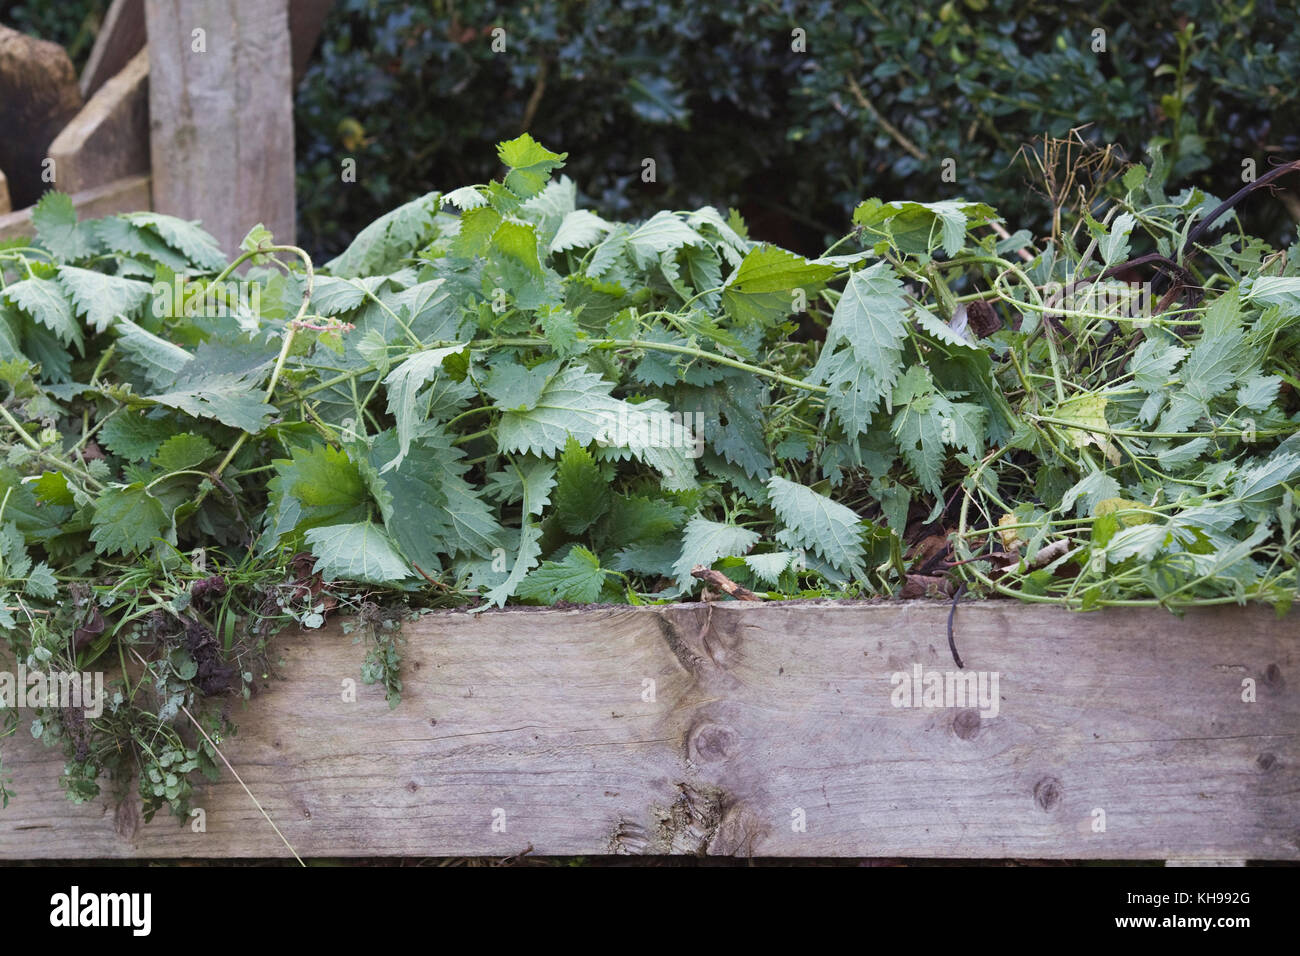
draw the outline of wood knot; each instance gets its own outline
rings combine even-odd
[[[688,757],[694,762],[715,762],[727,759],[733,754],[739,742],[739,738],[735,731],[725,725],[709,722],[698,725],[692,730],[688,739]]]
[[[970,740],[976,737],[981,727],[981,719],[978,711],[974,709],[962,709],[954,716],[952,724],[953,731],[957,737],[963,740]]]
[[[1034,787],[1033,794],[1036,805],[1045,812],[1050,812],[1060,804],[1063,793],[1063,785],[1058,778],[1051,776],[1043,777]]]
[[[1256,762],[1257,765],[1262,771],[1267,772],[1273,769],[1278,763],[1278,758],[1273,752],[1265,752],[1258,755]]]
[[[1275,663],[1270,663],[1264,672],[1262,682],[1270,691],[1278,692],[1285,688],[1285,679],[1279,666]]]

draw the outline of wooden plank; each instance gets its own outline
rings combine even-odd
[[[695,853],[783,856],[988,857],[1091,859],[1300,859],[1300,678],[1300,615],[1279,620],[1267,609],[1210,608],[1178,617],[1153,609],[1074,615],[1055,608],[990,602],[961,607],[956,632],[968,672],[998,673],[997,716],[970,707],[895,707],[894,673],[953,671],[945,636],[947,605],[917,602],[899,605],[697,605],[433,614],[406,626],[403,701],[391,711],[376,688],[359,687],[356,703],[343,701],[343,682],[357,677],[364,650],[337,629],[286,635],[275,645],[283,665],[248,706],[230,705],[239,730],[223,750],[301,856],[509,855],[531,846],[536,854]],[[74,808],[56,784],[63,760],[21,734],[2,743],[17,796],[0,815],[0,858],[141,857],[277,857],[288,853],[229,775],[200,794],[206,833],[162,818],[142,826],[131,803],[118,811],[107,798]],[[1254,681],[1256,703],[1242,702],[1243,680]]]
[[[149,101],[154,204],[157,211],[201,221],[226,253],[231,255],[251,227],[261,221],[283,242],[295,238],[294,155],[290,45],[286,0],[145,0],[150,60]]]
[[[121,71],[145,46],[146,34],[143,0],[113,0],[105,16],[80,79],[80,87],[83,98],[88,99],[106,82]]]
[[[71,199],[80,219],[98,218],[119,212],[150,210],[151,206],[150,187],[150,176],[143,175],[127,177],[95,188],[72,194]],[[31,218],[32,208],[28,207],[0,216],[0,239],[34,234]]]
[[[293,69],[293,82],[295,86],[304,75],[324,24],[324,20],[333,4],[333,0],[289,0],[289,19],[292,43]]]
[[[68,193],[79,192],[120,179],[149,172],[148,74],[149,70],[148,51],[140,50],[120,72],[101,86],[91,99],[56,138],[49,148],[49,157],[54,160],[57,188]]]

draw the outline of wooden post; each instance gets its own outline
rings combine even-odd
[[[252,226],[262,221],[281,242],[295,240],[294,171],[294,138],[292,108],[292,63],[287,0],[145,0],[150,64],[149,97],[154,208],[160,212],[200,221],[229,255]]]
[[[8,213],[11,209],[7,180],[2,170],[0,170],[0,215]]]

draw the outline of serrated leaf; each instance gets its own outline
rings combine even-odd
[[[252,433],[260,432],[277,409],[263,401],[256,379],[237,373],[228,373],[178,381],[172,389],[166,392],[147,396],[153,402],[182,411],[195,417],[210,418],[228,426]]]
[[[217,450],[206,438],[189,433],[182,433],[173,436],[164,441],[153,457],[153,463],[165,473],[190,469],[215,455]]]
[[[562,252],[575,248],[584,248],[594,245],[612,228],[610,223],[598,216],[586,210],[576,210],[567,214],[561,222],[549,244],[549,252],[553,254]]]
[[[219,272],[226,266],[226,258],[213,237],[203,229],[198,222],[192,222],[168,215],[154,212],[123,213],[121,217],[137,227],[154,231],[169,246],[178,251],[197,266],[206,271]]]
[[[108,487],[95,499],[91,538],[100,553],[140,554],[149,549],[155,539],[162,537],[166,528],[170,522],[161,501],[146,491],[144,483],[137,482],[123,487]]]
[[[554,170],[564,165],[568,153],[556,153],[544,147],[526,132],[517,138],[499,144],[497,148],[499,158],[510,170],[505,179],[505,186],[521,199],[526,199],[536,194],[545,186]]]
[[[516,593],[519,598],[535,600],[548,604],[564,601],[586,604],[595,602],[599,596],[607,573],[601,568],[597,556],[582,546],[573,546],[561,562],[546,561],[525,576]]]
[[[770,503],[781,521],[803,547],[817,553],[838,569],[860,577],[863,571],[862,521],[851,509],[807,487],[774,475],[767,483]]]
[[[796,555],[791,552],[780,551],[776,552],[745,556],[744,560],[745,564],[754,575],[762,581],[772,587],[778,586],[781,574],[785,572]]]
[[[739,266],[728,278],[721,297],[725,309],[737,322],[770,326],[796,311],[795,292],[799,289],[805,301],[839,270],[836,265],[812,263],[803,257],[771,245],[763,244],[750,249]]]
[[[317,560],[313,569],[324,579],[368,583],[378,585],[391,585],[408,579],[412,573],[391,539],[380,525],[366,521],[317,527],[306,530],[305,538]]]
[[[1136,223],[1136,219],[1132,214],[1125,212],[1116,217],[1112,223],[1108,234],[1098,242],[1098,249],[1106,266],[1113,266],[1128,259],[1130,247],[1129,237]]]
[[[268,483],[270,502],[267,515],[269,529],[275,539],[316,526],[355,522],[367,517],[368,491],[360,470],[344,451],[328,446],[319,445],[308,448],[293,448],[289,459],[272,460],[276,474]]]
[[[583,533],[604,515],[610,506],[612,495],[608,476],[598,465],[586,448],[570,437],[559,459],[557,469],[557,481],[554,498],[554,513],[561,527],[570,534],[578,535]]]
[[[757,532],[730,524],[712,521],[697,514],[690,519],[684,530],[680,554],[673,567],[673,572],[679,586],[683,590],[693,590],[692,568],[698,565],[709,567],[720,558],[732,556],[742,556],[759,541],[760,536]]]
[[[1186,355],[1188,350],[1157,339],[1147,339],[1141,343],[1135,352],[1130,367],[1136,386],[1147,392],[1154,392],[1170,383],[1173,377],[1174,370]]]
[[[76,211],[70,196],[59,192],[46,192],[32,209],[32,222],[39,240],[58,260],[65,263],[89,257],[97,251],[97,243],[92,229],[78,224]]]
[[[194,357],[183,348],[150,332],[128,319],[122,318],[117,322],[118,345],[122,352],[140,365],[148,382],[155,388],[165,388],[173,383]]]
[[[117,316],[133,317],[149,297],[151,290],[150,284],[138,280],[106,275],[90,270],[65,265],[60,268],[58,278],[71,300],[77,312],[85,316],[85,321],[97,332],[103,332]]]
[[[33,319],[51,331],[63,345],[75,345],[79,353],[84,347],[82,332],[76,320],[72,304],[56,280],[33,276],[9,285],[3,289],[3,294],[16,306],[31,315]]]
[[[384,380],[388,398],[387,409],[395,417],[398,440],[398,455],[380,471],[396,467],[408,451],[417,426],[423,418],[421,411],[417,404],[418,393],[436,374],[447,358],[464,350],[465,345],[455,345],[415,352],[389,373]]]
[[[45,600],[53,600],[57,592],[57,579],[48,564],[42,561],[29,570],[24,585],[24,593]]]
[[[563,447],[570,435],[584,446],[591,444],[608,424],[610,414],[617,411],[617,401],[609,396],[611,386],[598,375],[577,366],[570,366],[557,374],[545,385],[534,406],[526,411],[505,411],[496,429],[499,447],[502,452],[526,452],[543,457],[551,457]]]
[[[142,461],[152,457],[164,440],[177,433],[178,427],[171,419],[146,418],[139,410],[123,409],[106,422],[100,430],[100,439],[115,455],[131,461]]]
[[[658,262],[660,255],[666,251],[689,245],[701,244],[705,242],[699,234],[674,213],[665,210],[657,213],[630,233],[626,238],[627,247],[638,266],[647,268]]]
[[[400,206],[377,219],[358,234],[342,254],[325,264],[324,269],[335,276],[348,277],[370,276],[392,270],[432,237],[435,227],[435,218],[440,207],[440,193],[432,192]]]
[[[902,346],[907,334],[907,307],[901,282],[887,263],[879,263],[852,275],[833,313],[822,354],[810,377],[815,381],[823,381],[828,370],[830,350],[842,341],[848,344],[857,363],[871,370],[870,382],[877,397],[888,397],[898,377],[902,362]]]

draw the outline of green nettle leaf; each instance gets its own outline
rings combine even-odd
[[[37,322],[49,329],[63,345],[74,345],[80,353],[85,346],[81,329],[76,320],[72,304],[56,280],[34,276],[11,284],[3,289],[3,294],[16,306],[29,314]]]
[[[536,230],[532,224],[512,219],[504,219],[492,235],[492,243],[502,253],[520,262],[532,273],[540,275],[542,271],[538,255]]]
[[[668,211],[661,211],[632,231],[626,238],[626,247],[639,267],[648,268],[658,263],[662,253],[689,245],[703,244],[705,240],[676,214]]]
[[[580,603],[594,603],[599,596],[608,572],[601,568],[598,557],[588,550],[580,546],[573,546],[561,562],[545,561],[525,577],[515,594],[520,598],[551,604],[561,601]]]
[[[276,409],[264,401],[258,385],[259,378],[237,373],[225,373],[178,380],[170,391],[146,396],[152,402],[179,410],[195,417],[214,419],[230,427],[253,433],[261,432]]]
[[[411,577],[412,573],[391,539],[380,525],[367,521],[310,528],[304,536],[317,560],[313,570],[327,580],[339,580],[360,582],[378,585],[391,585]]]
[[[875,198],[858,205],[852,220],[869,233],[889,238],[904,254],[925,257],[941,246],[949,258],[956,256],[964,246],[966,230],[997,218],[995,212],[984,204],[953,200],[924,203],[906,201],[883,203]]]
[[[70,262],[90,257],[97,251],[98,245],[93,229],[87,224],[78,225],[76,212],[70,196],[59,192],[47,192],[32,209],[32,221],[38,240],[61,262]]]
[[[680,553],[673,567],[673,573],[681,590],[692,591],[695,583],[690,571],[697,565],[709,567],[720,558],[732,556],[742,556],[758,542],[760,536],[757,532],[731,524],[712,521],[697,514],[690,519],[684,530]]]
[[[47,563],[42,561],[29,570],[24,585],[24,593],[30,596],[46,600],[53,600],[56,596],[58,582],[56,576]]]
[[[779,551],[775,552],[745,556],[744,561],[749,570],[760,580],[772,587],[779,586],[780,577],[790,566],[793,561],[797,560],[797,552]]]
[[[388,396],[388,411],[395,417],[399,444],[397,456],[385,465],[382,471],[397,467],[408,451],[416,429],[423,417],[417,403],[417,394],[436,374],[448,357],[464,351],[464,344],[417,351],[391,371],[384,380]]]
[[[92,523],[91,539],[100,553],[140,554],[146,551],[156,539],[162,537],[170,522],[161,501],[149,493],[143,483],[137,482],[127,486],[106,488],[95,501]]]
[[[834,310],[821,355],[810,377],[815,381],[826,381],[831,369],[832,350],[842,342],[847,343],[856,362],[871,371],[869,381],[857,376],[854,388],[867,393],[868,382],[876,400],[889,395],[902,367],[902,347],[907,335],[908,321],[902,283],[889,265],[881,262],[853,274]]]
[[[1241,299],[1250,302],[1281,306],[1284,315],[1291,316],[1300,315],[1300,276],[1257,276],[1244,280],[1241,284]]]
[[[767,483],[770,503],[783,524],[802,547],[814,551],[838,569],[860,576],[863,572],[863,526],[860,518],[849,508],[807,487],[774,475]]]
[[[219,272],[226,266],[226,259],[215,239],[198,224],[160,213],[124,213],[121,217],[140,229],[152,230],[169,246],[183,254],[188,260],[206,271]]]
[[[834,265],[813,263],[802,257],[771,245],[760,245],[750,249],[739,266],[728,279],[722,293],[722,303],[728,313],[739,323],[769,326],[802,309],[796,299],[797,289],[806,304],[814,292],[839,270]]]
[[[561,371],[548,381],[533,407],[525,411],[506,411],[501,417],[497,430],[499,448],[503,452],[525,452],[544,457],[552,457],[564,446],[571,435],[582,446],[590,445],[609,426],[611,415],[616,417],[619,403],[610,396],[611,385],[599,376],[576,364]]]
[[[1253,411],[1259,412],[1264,410],[1273,403],[1276,398],[1283,380],[1280,376],[1255,374],[1244,380],[1237,393],[1237,400],[1239,404]]]
[[[392,269],[430,239],[435,229],[435,219],[441,204],[440,193],[432,192],[400,206],[376,220],[360,232],[344,252],[326,264],[324,269],[335,276],[358,277],[375,275]]]
[[[358,521],[368,516],[369,494],[361,472],[344,451],[328,446],[317,445],[309,448],[294,448],[290,459],[274,459],[275,475],[268,483],[270,506],[268,514],[269,529],[276,538],[317,526]]]
[[[1136,223],[1135,217],[1129,213],[1121,213],[1113,222],[1107,235],[1099,241],[1098,248],[1106,266],[1111,266],[1129,259],[1130,244],[1129,237]]]
[[[179,426],[169,418],[147,417],[137,410],[123,409],[106,421],[99,434],[100,441],[114,454],[131,461],[142,461],[152,457],[164,440],[179,432]]]
[[[524,133],[515,139],[499,144],[498,155],[502,163],[511,169],[505,180],[505,186],[521,199],[526,199],[541,191],[548,182],[553,171],[563,166],[568,154],[552,152],[541,145],[528,134]]]
[[[90,270],[65,265],[59,268],[59,280],[78,312],[96,332],[103,332],[112,322],[115,317],[130,317],[136,314],[149,297],[152,288],[149,284],[138,280],[106,275]]]
[[[143,369],[146,379],[156,388],[165,388],[173,383],[193,358],[188,351],[146,330],[128,319],[122,318],[117,322],[118,345],[122,352],[136,361]]]
[[[613,228],[610,223],[587,210],[576,210],[566,214],[549,243],[549,253],[556,254],[576,248],[586,248],[595,244]]]
[[[172,436],[163,442],[153,457],[153,463],[165,473],[191,469],[215,455],[218,451],[206,438],[189,433],[183,433]]]
[[[1135,385],[1147,392],[1153,392],[1171,383],[1175,369],[1186,355],[1187,350],[1156,339],[1147,339],[1137,348],[1129,369],[1134,375]]]
[[[589,452],[570,436],[558,462],[554,506],[554,512],[562,528],[570,534],[582,534],[608,511],[612,498],[609,475],[599,466]]]
[[[1202,339],[1194,346],[1183,368],[1181,377],[1187,394],[1200,401],[1207,402],[1226,391],[1236,380],[1238,370],[1254,356],[1244,331],[1232,330],[1225,333]]]
[[[490,605],[503,606],[506,600],[516,592],[527,574],[537,563],[541,555],[540,541],[542,532],[531,520],[533,516],[541,513],[546,497],[554,486],[555,467],[548,463],[526,467],[520,466],[515,460],[509,459],[509,468],[514,472],[522,490],[521,522],[517,550],[505,581],[488,591],[485,596]]]

